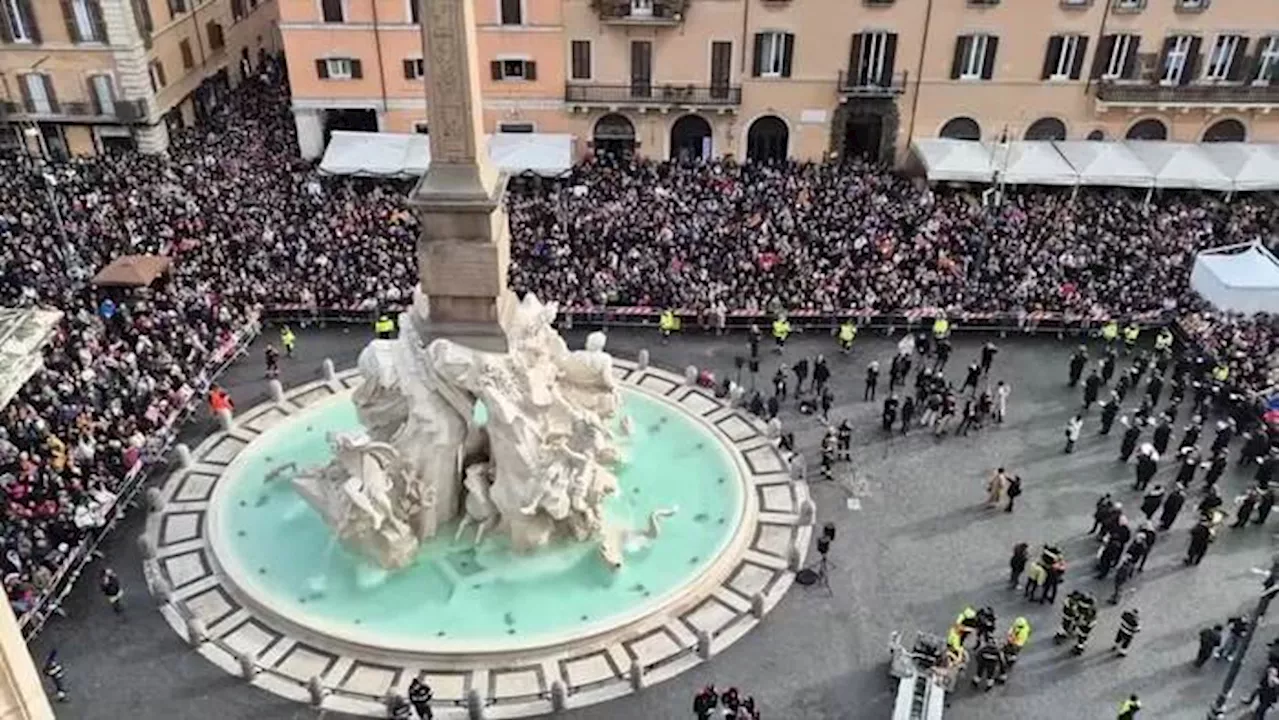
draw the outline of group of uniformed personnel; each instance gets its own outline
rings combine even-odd
[[[1079,655],[1085,651],[1088,641],[1097,621],[1097,603],[1092,594],[1081,590],[1073,590],[1065,599],[1062,611],[1061,627],[1055,635],[1055,644],[1074,639],[1073,654]]]
[[[972,683],[988,691],[996,684],[1005,683],[1019,656],[1030,637],[1031,625],[1024,616],[1014,619],[1002,642],[995,638],[996,616],[990,606],[977,610],[969,605],[962,610],[949,630],[946,639],[948,657],[962,661],[966,654],[965,645],[967,639],[971,634],[977,638],[974,654],[976,664]]]

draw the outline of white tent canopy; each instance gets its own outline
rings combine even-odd
[[[389,177],[417,177],[425,173],[430,163],[429,138],[424,134],[405,134],[346,131],[333,131],[319,168],[326,174]],[[573,137],[566,134],[506,133],[486,137],[490,159],[499,170],[514,174],[531,172],[543,175],[557,175],[571,168]]]
[[[940,138],[938,139],[921,139],[913,142],[913,148],[923,165],[929,181],[992,182],[994,169],[990,149],[978,141],[969,141]]]
[[[1123,143],[1081,140],[1053,142],[1056,148],[1077,173],[1079,184],[1089,186],[1133,187],[1148,188],[1152,186],[1152,176],[1145,164]]]
[[[1199,148],[1221,173],[1230,179],[1235,190],[1240,191],[1263,191],[1280,189],[1280,146],[1273,144],[1263,144],[1236,142],[1202,143]]]
[[[1154,186],[1158,188],[1176,188],[1227,191],[1234,189],[1231,180],[1221,172],[1195,144],[1160,141],[1125,141],[1125,145],[1146,165],[1154,179]]]
[[[1264,312],[1273,313],[1280,301],[1280,273],[1276,257],[1268,252],[1259,244],[1229,246],[1206,251],[1197,255],[1191,277],[1192,289],[1219,309],[1250,314]]]
[[[1071,186],[1078,185],[1079,179],[1077,172],[1059,152],[1052,141],[1014,141],[1003,147],[997,145],[993,146],[993,164],[1001,171],[1003,182],[1011,184],[1025,184]]]

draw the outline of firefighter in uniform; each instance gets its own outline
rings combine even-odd
[[[1131,322],[1124,328],[1123,337],[1126,353],[1127,355],[1136,348],[1140,333],[1140,327],[1135,323]]]
[[[1140,630],[1140,623],[1139,610],[1135,608],[1125,610],[1121,615],[1120,625],[1115,638],[1114,650],[1120,657],[1127,656],[1129,647],[1136,635]]]
[[[775,352],[780,354],[784,351],[787,338],[791,332],[791,326],[785,315],[780,315],[772,322],[772,331],[775,342]]]
[[[673,310],[668,308],[661,313],[659,320],[659,327],[663,345],[667,343],[671,334],[675,331],[677,322],[675,314]]]
[[[1104,343],[1108,346],[1112,346],[1119,335],[1119,327],[1117,321],[1110,319],[1102,326],[1101,333]]]
[[[433,714],[430,705],[433,695],[432,689],[419,678],[415,676],[408,689],[408,699],[418,716],[419,720],[432,720]]]
[[[1074,635],[1078,616],[1080,600],[1083,595],[1079,590],[1074,590],[1065,597],[1062,610],[1061,627],[1055,634],[1054,639],[1055,643],[1060,643]]]
[[[43,666],[43,673],[49,678],[55,689],[55,697],[58,702],[65,702],[69,699],[65,684],[65,669],[59,661],[57,657],[57,650],[55,649],[50,651]]]
[[[395,332],[395,322],[388,313],[383,312],[378,317],[374,324],[375,334],[378,339],[393,339]]]
[[[1003,684],[1016,663],[1020,653],[1028,640],[1031,632],[1030,622],[1024,617],[1017,617],[1006,634],[1005,644],[1002,649],[1002,663],[997,682]]]
[[[1092,595],[1087,593],[1083,593],[1077,605],[1077,615],[1075,625],[1075,644],[1072,650],[1072,654],[1079,655],[1085,651],[1090,635],[1096,625],[1097,617],[1097,609],[1096,602]]]
[[[1001,666],[1002,657],[1000,649],[992,642],[983,642],[976,652],[977,668],[972,681],[975,686],[982,686],[984,691],[988,691],[994,686],[996,676]]]
[[[280,332],[281,343],[285,353],[286,357],[292,358],[296,343],[296,337],[290,326],[284,325]]]
[[[950,324],[945,316],[940,316],[933,322],[932,331],[935,343],[947,338],[950,330]]]
[[[1154,346],[1157,354],[1166,354],[1171,351],[1174,338],[1172,332],[1167,328],[1162,328],[1157,335]]]
[[[847,354],[851,351],[853,342],[857,333],[857,329],[852,319],[846,319],[840,326],[838,332],[838,339],[840,347],[842,353]]]

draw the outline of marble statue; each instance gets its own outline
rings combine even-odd
[[[621,413],[621,396],[603,333],[591,333],[583,350],[570,351],[552,325],[558,309],[528,294],[503,320],[508,350],[502,353],[480,351],[443,338],[424,343],[412,316],[425,313],[425,299],[416,292],[414,308],[403,315],[398,339],[373,341],[361,354],[358,365],[363,381],[353,397],[364,433],[357,437],[342,435],[332,438],[336,457],[327,466],[298,473],[292,482],[347,546],[385,568],[400,568],[412,560],[421,542],[434,536],[442,526],[458,517],[457,540],[473,525],[476,543],[495,533],[505,537],[516,551],[533,551],[557,537],[598,544],[601,557],[611,568],[621,566],[627,530],[605,527],[604,502],[618,490],[614,470],[624,457],[612,426],[630,427]],[[472,421],[477,402],[488,416],[482,428]],[[660,513],[651,518],[649,531],[656,538]]]

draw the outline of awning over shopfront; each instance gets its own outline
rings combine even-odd
[[[1231,180],[1234,190],[1239,191],[1272,191],[1280,189],[1280,146],[1273,144],[1263,144],[1236,142],[1220,142],[1218,143],[1205,143],[1198,146],[1219,171]]]
[[[1125,141],[1125,145],[1146,165],[1152,176],[1154,186],[1158,188],[1192,189],[1230,191],[1233,187],[1230,179],[1223,175],[1202,151],[1198,145],[1163,141]]]
[[[1078,174],[1072,166],[1057,150],[1054,143],[1049,141],[1018,141],[1009,143],[1005,146],[995,145],[993,149],[993,160],[1005,183],[1012,184],[1022,184],[1072,186],[1078,184]]]
[[[429,138],[424,134],[373,133],[350,131],[334,131],[320,165],[320,170],[326,174],[369,177],[417,177],[425,173],[430,163]],[[546,176],[560,175],[571,167],[573,159],[573,137],[566,134],[502,133],[486,137],[490,159],[498,169],[514,174],[529,172]]]
[[[1150,188],[1153,182],[1150,172],[1144,163],[1122,143],[1097,141],[1079,140],[1053,142],[1057,149],[1077,173],[1079,185],[1087,186],[1133,187]]]

